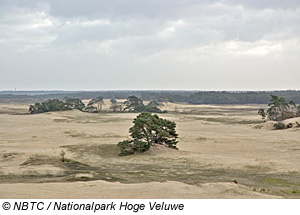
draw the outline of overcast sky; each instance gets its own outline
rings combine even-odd
[[[48,0],[44,1],[28,0],[0,0],[0,90],[38,90],[107,90],[122,89],[145,90],[149,89],[164,90],[172,89],[203,90],[261,90],[300,89],[300,0],[152,0]]]

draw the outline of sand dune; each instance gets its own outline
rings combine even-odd
[[[170,112],[160,116],[176,122],[179,135],[178,151],[159,146],[152,147],[150,151],[140,154],[122,157],[117,156],[118,150],[116,144],[120,141],[128,138],[128,130],[137,114],[133,113],[105,113],[93,114],[76,111],[55,112],[32,115],[15,115],[15,111],[22,113],[26,112],[26,106],[16,104],[12,105],[0,104],[0,179],[0,198],[7,198],[274,198],[298,198],[300,194],[299,188],[300,180],[299,152],[300,148],[299,135],[300,129],[295,127],[287,130],[273,130],[273,122],[263,123],[257,113],[258,105],[221,106],[174,104],[169,103],[162,107]],[[64,164],[60,160],[60,152],[62,148],[65,152],[68,160]],[[102,108],[108,111],[109,101]],[[289,119],[294,122],[299,119]],[[178,113],[174,111],[176,105]],[[232,183],[236,179],[238,184]]]

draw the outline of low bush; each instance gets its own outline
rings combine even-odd
[[[283,123],[279,122],[275,124],[274,123],[274,127],[276,130],[285,129],[286,127],[287,126]]]

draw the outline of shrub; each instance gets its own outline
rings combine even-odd
[[[279,122],[275,124],[274,123],[274,127],[276,130],[285,129],[286,127],[287,126],[283,123]]]
[[[130,140],[125,140],[120,142],[116,145],[120,148],[120,153],[118,155],[120,156],[129,155],[134,153],[134,150],[132,146],[133,145],[132,142],[134,141]]]

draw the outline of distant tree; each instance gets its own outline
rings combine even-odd
[[[29,111],[31,114],[40,113],[56,111],[72,110],[73,109],[71,105],[62,101],[61,101],[57,99],[50,99],[50,100],[40,103],[35,103],[34,105],[30,105],[29,107]]]
[[[102,109],[102,105],[104,105],[105,104],[103,100],[103,97],[100,96],[100,97],[95,98],[89,101],[88,105],[86,105],[90,108],[88,108],[89,110],[94,109],[91,107],[95,107],[98,112],[100,112]]]
[[[113,98],[109,100],[111,101],[110,102],[113,104],[117,104],[117,100]]]
[[[146,112],[155,113],[168,112],[166,111],[161,111],[159,107],[161,105],[158,102],[154,101],[150,101],[146,106],[142,106],[142,110],[138,111],[141,112]]]
[[[294,110],[294,107],[296,107],[296,103],[293,101],[292,101],[288,104],[284,98],[273,95],[271,95],[271,99],[268,105],[269,107],[266,112],[265,114],[264,109],[259,109],[258,114],[262,116],[262,118],[264,113],[268,118],[268,119],[276,121],[279,121],[290,118],[295,117],[296,113]],[[290,107],[292,106],[293,108]]]
[[[137,112],[136,110],[142,106],[144,106],[143,101],[137,97],[135,96],[129,96],[125,102],[123,103],[127,106],[124,109],[124,111],[127,110],[130,112]]]
[[[46,108],[40,103],[35,103],[34,105],[30,105],[29,107],[29,111],[31,114],[42,113],[47,112]]]
[[[70,104],[70,105],[73,109],[77,109],[81,111],[83,111],[85,107],[85,105],[80,99],[76,98],[70,98],[66,97],[65,100],[66,103]]]
[[[267,111],[268,114],[270,119],[273,120],[277,121],[282,120],[286,117],[282,116],[285,114],[283,113],[287,111],[289,106],[287,102],[286,102],[284,98],[273,95],[271,95],[271,99],[269,105],[268,103],[269,108]]]
[[[175,130],[176,126],[176,123],[165,119],[160,118],[157,114],[152,115],[151,113],[141,113],[133,120],[134,126],[129,129],[130,135],[132,139],[123,141],[118,143],[118,147],[122,150],[120,151],[119,155],[125,155],[132,154],[137,151],[141,152],[149,150],[151,146],[157,144],[164,145],[169,148],[178,149],[175,145],[179,142],[177,141],[178,135]]]
[[[155,101],[151,101],[147,104],[149,105],[144,105],[142,100],[134,96],[131,96],[127,98],[127,100],[123,103],[127,106],[124,109],[124,111],[127,110],[130,112],[145,112],[156,113],[160,113],[164,112],[165,113],[167,111],[161,111],[158,107],[160,104]]]

